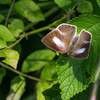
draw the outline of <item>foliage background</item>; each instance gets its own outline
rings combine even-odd
[[[0,100],[89,100],[90,96],[91,96],[95,79],[95,75],[97,74],[97,70],[100,70],[98,63],[99,59],[100,43],[100,0],[0,0]],[[92,41],[89,56],[89,58],[85,60],[76,60],[69,57],[65,57],[61,54],[58,54],[53,51],[46,48],[41,42],[42,37],[49,33],[52,30],[62,23],[68,23],[77,26],[78,35],[83,28],[92,33]],[[100,93],[100,88],[98,88],[97,95],[97,100],[100,98],[99,91]]]

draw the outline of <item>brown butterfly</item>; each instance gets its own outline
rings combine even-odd
[[[92,37],[91,33],[87,31],[84,28],[80,33],[80,35],[76,35],[77,31],[77,27],[74,25],[66,24],[62,23],[64,24],[60,24],[56,29],[52,31],[44,37],[42,38],[42,42],[49,48],[60,53],[68,53],[66,54],[71,55],[72,58],[77,59],[87,59],[89,54],[89,50]]]

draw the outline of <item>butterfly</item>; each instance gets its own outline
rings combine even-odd
[[[77,59],[87,59],[89,55],[89,51],[92,38],[92,34],[84,29],[81,31],[79,35],[77,35],[77,27],[74,25],[67,24],[63,23],[64,24],[61,24],[55,29],[50,32],[50,33],[43,37],[41,41],[42,41],[44,45],[45,45],[49,48],[60,53],[66,53],[72,57],[72,58]]]

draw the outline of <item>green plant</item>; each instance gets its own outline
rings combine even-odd
[[[0,100],[57,100],[89,100],[91,93],[91,88],[94,82],[98,79],[99,75],[95,78],[98,68],[99,55],[100,47],[100,0],[94,1],[96,0],[43,0],[45,1],[39,0],[0,0],[0,59]],[[62,23],[66,23],[78,26],[77,27],[77,34],[79,34],[82,29],[86,29],[88,31],[92,33],[92,41],[88,59],[82,60],[77,60],[70,57],[65,57],[61,54],[58,54],[53,51],[46,48],[41,42],[42,37],[50,32],[50,30],[56,27]],[[97,94],[99,100],[100,96]]]

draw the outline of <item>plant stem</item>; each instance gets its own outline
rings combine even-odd
[[[68,20],[72,14],[73,12],[73,11],[77,5],[77,2],[70,11],[69,9],[69,12],[67,13],[65,17],[63,17],[52,23],[47,26],[43,27],[33,31],[29,32],[24,35],[22,35],[24,34],[20,35],[20,39],[15,42],[15,43],[10,46],[6,47],[5,49],[11,48],[21,41],[21,40],[27,36],[28,36],[41,32],[46,30],[54,26],[55,24],[64,20],[67,19],[68,22]]]
[[[33,77],[29,75],[23,73],[10,67],[7,65],[1,62],[0,61],[0,65],[5,68],[8,69],[13,72],[17,74],[25,77],[29,79],[37,81],[41,81],[41,80],[35,77]]]
[[[54,7],[48,11],[44,14],[45,19],[46,18],[54,13],[60,9],[58,7]]]
[[[58,20],[54,22],[53,23],[48,25],[48,26],[43,27],[33,31],[26,33],[26,36],[30,36],[30,35],[38,33],[46,30],[50,28],[55,25],[55,24],[64,20],[65,19],[67,18],[63,17]]]
[[[13,0],[11,4],[11,6],[8,12],[7,17],[5,21],[5,26],[7,26],[8,20],[10,16],[13,6],[15,2],[15,0]]]
[[[70,11],[69,9],[69,12],[67,13],[65,17],[63,17],[52,23],[47,26],[43,27],[33,31],[26,33],[26,36],[31,36],[29,35],[36,34],[37,33],[48,29],[55,25],[57,23],[62,21],[66,19],[68,20],[71,15],[72,15],[73,11],[77,5],[77,2]]]
[[[8,49],[13,47],[21,41],[25,36],[24,34],[21,38],[11,45],[6,47],[5,49]]]
[[[42,8],[50,7],[56,4],[52,1],[47,1],[49,2],[43,2],[37,3],[38,6]]]
[[[19,40],[16,41],[16,42],[9,46],[4,49],[8,49],[11,48],[17,44],[24,38],[27,36],[29,36],[40,32],[48,29],[52,27],[57,23],[65,20],[66,18],[67,20],[68,22],[68,20],[72,14],[75,7],[76,7],[76,3],[70,11],[69,9],[69,12],[65,15],[67,16],[63,17],[52,23],[47,26],[43,27],[33,31],[27,33],[23,35],[24,34],[21,35]],[[41,81],[41,80],[35,77],[33,77],[29,75],[23,73],[10,67],[7,65],[1,62],[0,61],[0,65],[5,68],[10,70],[15,73],[25,77],[29,79],[37,81]],[[9,16],[10,16],[11,11],[14,4],[15,0],[13,0],[13,1],[8,14],[7,17],[5,24],[6,25],[7,25]],[[53,13],[54,12],[58,9],[53,9]],[[46,16],[49,16],[47,15],[52,13],[50,11]]]

